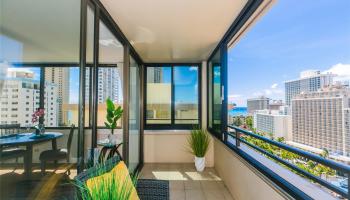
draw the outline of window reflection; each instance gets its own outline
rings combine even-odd
[[[171,67],[147,67],[147,92],[146,90],[147,98],[147,109],[146,114],[147,124],[171,124],[171,75],[172,77],[171,71]]]

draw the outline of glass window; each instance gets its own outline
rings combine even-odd
[[[309,153],[320,154],[327,159],[348,164],[350,149],[348,141],[350,130],[344,132],[346,117],[343,112],[350,107],[346,102],[349,98],[350,64],[350,16],[348,10],[350,6],[350,1],[344,0],[337,1],[321,1],[316,5],[311,2],[305,1],[303,5],[295,5],[296,10],[290,10],[291,1],[280,1],[276,4],[247,32],[242,35],[228,50],[228,74],[228,91],[229,97],[228,124],[243,128],[254,133],[276,141],[284,143]],[[346,181],[349,177],[342,172],[327,167],[321,164],[307,159],[303,156],[294,154],[252,137],[245,137],[246,141],[295,166],[323,180],[323,184],[327,182],[340,189],[347,190]],[[276,173],[285,179],[284,173]],[[318,169],[327,169],[321,174]],[[279,163],[284,169],[286,165]],[[303,190],[305,188],[295,185]],[[294,172],[298,171],[290,168]]]
[[[116,106],[123,106],[122,77],[123,61],[124,51],[124,47],[111,31],[107,27],[104,22],[100,21],[99,40],[99,57],[98,80],[97,87],[98,91],[98,95],[97,99],[98,103],[98,108],[97,125],[100,127],[105,127],[106,116],[107,112],[106,107],[106,101],[108,97],[113,101]],[[122,126],[122,120],[119,120],[117,125],[120,127]]]
[[[107,98],[109,98],[113,101],[116,106],[122,106],[122,93],[120,68],[118,67],[100,67],[98,70],[98,82],[97,86],[98,90],[98,95],[97,99],[98,103],[98,110],[97,125],[101,127],[101,126],[105,127],[104,123],[106,120],[106,116],[107,112],[106,103]],[[118,121],[118,126],[121,127],[121,120]]]
[[[175,119],[175,124],[198,124],[198,96],[199,98],[198,89],[198,70],[199,72],[198,66],[175,66],[173,70],[174,70],[174,85]]]
[[[147,87],[146,96],[147,100],[146,108],[147,106],[146,113],[146,124],[171,124],[171,84],[172,76],[171,67],[165,66],[167,67],[147,67]]]
[[[48,127],[54,127],[69,126],[72,124],[78,125],[78,115],[79,93],[79,67],[45,67],[45,99],[44,106],[46,113],[49,109],[53,115],[53,119],[44,124]],[[84,115],[87,122],[88,122],[88,115]],[[88,114],[88,106],[85,108],[87,109],[86,114]],[[45,121],[50,118],[45,117]]]
[[[18,123],[23,127],[29,127],[33,125],[31,117],[34,112],[39,108],[39,93],[36,92],[40,90],[40,68],[36,67],[31,68],[13,67],[2,65],[1,71],[2,75],[0,77],[0,111],[1,109],[0,121],[4,124],[11,124],[14,120]],[[16,93],[17,98],[11,94]]]
[[[87,13],[87,30],[86,35],[87,39],[86,40],[86,60],[87,64],[92,64],[93,62],[93,56],[94,50],[93,52],[94,42],[94,21],[95,17],[94,15],[94,11],[92,7],[88,6]]]
[[[178,65],[176,66],[147,67],[146,77],[147,81],[146,90],[146,125],[150,125],[154,124],[161,125],[168,128],[190,128],[194,125],[199,124],[199,93],[198,89],[199,79],[199,66]]]
[[[221,122],[222,118],[221,113],[222,102],[221,79],[221,63],[220,50],[218,50],[208,64],[208,74],[209,72],[208,81],[209,85],[208,86],[209,88],[208,97],[209,111],[208,109],[209,120],[208,125],[209,129],[213,131],[217,134],[221,134]]]
[[[119,67],[121,67],[123,63],[124,50],[123,46],[120,42],[102,21],[100,21],[99,42],[99,63],[102,64],[118,64]]]
[[[137,167],[139,163],[140,159],[140,105],[139,101],[140,97],[140,81],[139,66],[131,56],[130,58],[130,62],[129,85],[130,92],[129,97],[129,170],[134,171]]]

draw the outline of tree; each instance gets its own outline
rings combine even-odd
[[[329,151],[325,148],[324,148],[321,154],[319,155],[324,158],[328,158],[329,156]]]
[[[238,127],[242,125],[242,121],[241,121],[240,117],[235,117],[233,123],[234,125]]]
[[[285,142],[285,138],[283,137],[279,137],[278,136],[277,141],[283,143]]]
[[[253,128],[253,120],[252,116],[247,116],[245,119],[245,123],[251,131]]]

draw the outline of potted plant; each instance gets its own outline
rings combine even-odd
[[[113,137],[114,132],[114,128],[115,130],[117,126],[117,121],[121,118],[123,111],[123,110],[120,106],[116,107],[115,106],[113,102],[110,98],[107,98],[106,103],[107,109],[107,113],[106,118],[107,122],[104,122],[105,126],[111,130],[111,134],[108,135],[108,137],[109,143],[114,144],[116,142]]]
[[[39,122],[39,118],[43,117],[45,113],[44,114],[44,109],[42,108],[40,108],[32,114],[32,123],[35,124],[33,123]],[[44,129],[44,124],[42,124],[38,123],[38,124],[34,126],[35,131],[35,135],[40,136],[44,134],[45,127]]]
[[[205,155],[208,150],[210,142],[210,137],[206,130],[197,129],[193,129],[188,137],[188,143],[190,151],[195,157],[194,162],[195,160],[195,166],[198,172],[199,171],[203,171],[205,167]]]
[[[92,177],[91,177],[85,181],[82,181],[77,179],[72,183],[76,188],[76,199],[89,200],[109,200],[113,199],[118,200],[132,200],[139,199],[137,194],[136,187],[138,179],[138,174],[125,174],[119,171],[119,172],[113,169],[108,172],[104,170],[110,167],[104,163],[99,165],[100,169],[93,171]],[[89,173],[92,173],[91,168]],[[94,180],[88,180],[96,178]]]

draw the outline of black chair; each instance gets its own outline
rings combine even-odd
[[[0,148],[0,161],[3,161],[11,159],[16,159],[16,163],[18,163],[18,158],[27,156],[26,155],[26,150],[22,148],[16,147],[4,147]],[[20,124],[1,124],[0,127],[0,137],[13,137],[20,133],[21,133]]]
[[[39,160],[40,158],[41,166],[41,171],[43,175],[45,172],[46,166],[46,162],[51,162],[53,161],[56,165],[57,163],[57,161],[66,159],[67,163],[71,162],[70,161],[70,155],[71,145],[73,137],[75,127],[73,124],[70,129],[70,131],[67,143],[67,148],[65,149],[56,149],[43,151],[40,155]],[[68,175],[70,175],[70,168],[68,168]]]

